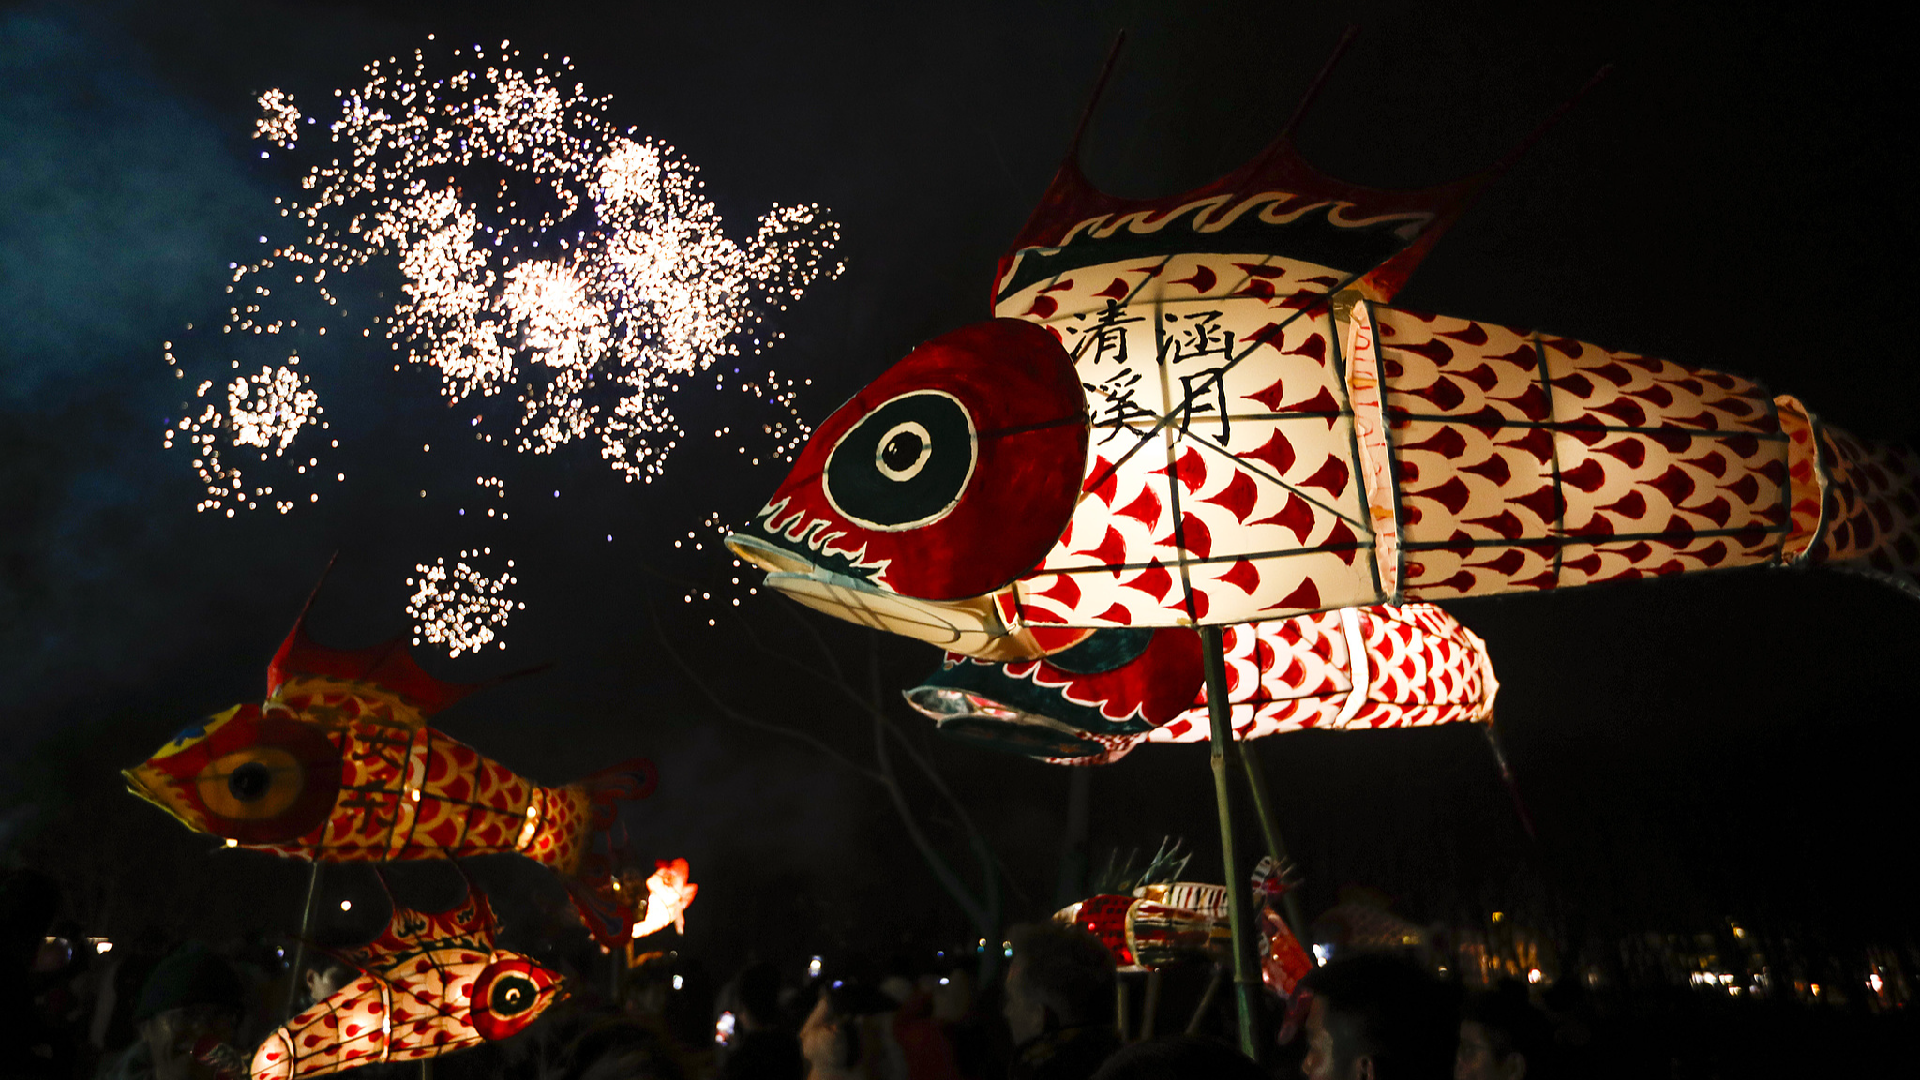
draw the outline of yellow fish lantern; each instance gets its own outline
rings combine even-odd
[[[396,906],[385,928],[375,941],[336,957],[362,974],[271,1033],[255,1052],[251,1065],[251,1080],[298,1080],[376,1063],[423,1060],[511,1036],[524,1029],[565,993],[560,974],[522,954],[498,949],[494,944],[496,925],[485,895],[472,888],[466,901],[448,912],[426,913]]]
[[[348,862],[442,859],[493,853],[517,853],[556,870],[566,881],[584,920],[601,940],[617,940],[626,927],[598,899],[605,863],[588,855],[615,821],[615,803],[651,793],[654,769],[646,759],[632,759],[565,787],[538,786],[427,725],[427,719],[479,687],[436,680],[413,661],[401,638],[363,650],[335,650],[314,644],[304,630],[305,611],[268,666],[268,693],[263,701],[243,703],[184,729],[146,761],[123,772],[130,790],[194,830],[225,838],[228,844],[311,861]]]
[[[1063,650],[1097,628],[1228,625],[1349,607],[1561,588],[1740,566],[1837,563],[1912,583],[1920,561],[1920,457],[1855,439],[1748,379],[1529,330],[1389,307],[1392,295],[1492,172],[1419,192],[1374,190],[1329,178],[1304,162],[1284,134],[1251,162],[1207,186],[1163,199],[1127,200],[1094,189],[1071,153],[996,271],[992,319],[925,342],[824,420],[766,506],[727,542],[737,555],[767,571],[766,584],[827,613],[989,660],[1028,659]]]

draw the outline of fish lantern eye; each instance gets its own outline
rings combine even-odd
[[[957,506],[973,474],[977,456],[977,434],[972,415],[956,397],[937,390],[924,390],[900,395],[879,405],[840,437],[828,456],[822,480],[826,496],[836,511],[862,526],[887,533],[918,528],[942,520]]]
[[[255,760],[242,763],[229,775],[227,783],[229,792],[237,802],[246,804],[257,803],[269,793],[273,783],[273,772],[264,762]]]
[[[512,975],[495,980],[489,996],[488,1010],[498,1016],[513,1016],[525,1011],[532,1006],[537,992],[532,981],[517,975]]]
[[[295,840],[325,823],[338,794],[341,764],[338,751],[323,733],[292,719],[270,715],[232,730],[231,735],[249,735],[240,745],[208,762],[189,782],[207,813],[207,828],[216,835],[251,843],[277,843]]]
[[[559,989],[559,979],[552,971],[524,958],[511,958],[497,961],[486,968],[473,984],[470,1017],[475,1030],[488,1040],[499,1040],[515,1034],[527,1026],[551,1003]]]

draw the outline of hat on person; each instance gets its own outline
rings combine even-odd
[[[239,978],[227,962],[201,942],[188,942],[160,961],[142,986],[132,1019],[137,1024],[165,1011],[196,1005],[216,1005],[240,1012],[243,1008],[243,991]]]

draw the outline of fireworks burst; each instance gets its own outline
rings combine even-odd
[[[302,117],[282,90],[272,89],[260,95],[257,99],[262,115],[256,122],[255,137],[265,139],[284,149],[294,149],[298,139],[298,126]]]
[[[279,210],[302,236],[234,269],[227,291],[237,297],[220,332],[248,339],[303,332],[296,317],[276,314],[274,293],[323,301],[329,316],[343,310],[340,276],[378,261],[398,267],[403,294],[386,310],[343,328],[384,344],[382,363],[433,367],[449,403],[511,402],[473,415],[476,438],[523,452],[548,453],[581,439],[598,439],[601,457],[624,479],[653,481],[685,434],[669,405],[669,394],[703,372],[772,406],[777,418],[761,426],[773,459],[786,460],[811,432],[795,408],[796,379],[748,376],[716,361],[766,349],[782,336],[765,323],[822,277],[838,276],[838,228],[816,204],[774,205],[744,242],[729,236],[696,166],[671,146],[618,129],[607,119],[608,98],[587,95],[566,57],[529,63],[505,43],[493,54],[477,45],[446,66],[415,50],[410,62],[374,62],[359,89],[338,92],[339,118],[327,126],[326,158],[301,176],[301,195]],[[242,397],[195,403],[167,436],[186,435],[207,491],[199,509],[289,508],[297,501],[242,473],[238,448],[258,446],[261,383],[253,380]],[[320,413],[317,392],[291,370],[291,353],[274,375],[273,453],[281,454]],[[307,118],[280,89],[261,94],[256,136],[283,149],[295,147]]]
[[[491,642],[503,650],[506,643],[497,641],[497,628],[504,629],[513,610],[524,610],[524,603],[517,603],[504,596],[507,586],[519,583],[511,571],[515,561],[506,559],[506,569],[497,577],[490,577],[464,560],[491,555],[491,547],[470,552],[463,549],[451,570],[443,557],[430,564],[415,564],[415,576],[406,578],[406,584],[415,590],[405,609],[414,620],[413,645],[425,642],[446,646],[453,658],[465,651],[477,652]]]
[[[204,491],[195,509],[223,513],[270,508],[284,515],[347,476],[324,460],[337,447],[324,407],[328,369],[302,372],[298,345],[320,340],[336,354],[377,371],[424,365],[480,443],[538,455],[585,441],[625,480],[655,480],[686,433],[670,405],[672,393],[712,378],[715,391],[741,392],[766,405],[769,416],[718,430],[752,465],[788,461],[810,434],[795,397],[806,382],[755,365],[742,375],[742,356],[761,353],[783,337],[768,321],[821,279],[838,276],[838,227],[816,204],[774,205],[744,237],[729,233],[697,167],[673,147],[612,124],[608,98],[588,95],[566,57],[525,57],[504,43],[370,63],[358,88],[335,91],[337,119],[308,115],[280,88],[261,93],[255,131],[264,159],[287,150],[310,156],[296,195],[274,199],[287,232],[259,238],[260,257],[231,265],[226,318],[196,351],[165,343],[165,360],[193,393],[162,443],[187,449]],[[417,565],[408,607],[416,641],[444,645],[454,657],[494,642],[516,604],[503,597],[512,573],[489,577],[469,564],[490,548]],[[486,469],[462,495],[456,512],[468,522],[509,519],[504,483]],[[353,290],[341,284],[357,271],[376,278]]]

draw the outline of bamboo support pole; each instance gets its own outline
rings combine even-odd
[[[1240,751],[1232,727],[1225,678],[1223,636],[1219,626],[1201,627],[1205,678],[1209,710],[1211,761],[1221,833],[1223,864],[1228,899],[1240,1048],[1249,1059],[1257,1059],[1258,977],[1252,962],[1253,949],[1247,891],[1242,880],[1245,870],[1240,859],[1235,835],[1228,775],[1232,758]]]

